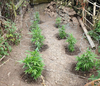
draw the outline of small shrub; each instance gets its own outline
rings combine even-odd
[[[100,21],[96,24],[96,28],[93,30],[89,31],[89,33],[88,33],[94,40],[99,41],[100,41]]]
[[[61,19],[62,18],[58,17],[56,19],[56,27],[58,27],[59,28],[61,24]]]
[[[26,56],[26,58],[24,60],[18,61],[25,64],[24,65],[23,68],[25,68],[25,72],[24,70],[25,74],[31,74],[31,78],[32,76],[36,81],[37,78],[41,76],[42,71],[44,68],[43,69],[44,65],[44,64],[42,60],[43,60],[40,55],[37,49],[36,50],[31,52],[32,51],[28,51],[30,54]]]
[[[40,21],[39,12],[35,12],[35,18],[34,16],[35,20],[36,21],[39,23]]]
[[[34,44],[35,42],[36,47],[39,49],[43,46],[44,38],[45,37],[41,34],[41,30],[39,26],[36,26],[36,29],[33,29],[31,35],[32,33],[32,40],[31,40]]]
[[[61,39],[65,38],[66,37],[65,26],[63,24],[62,28],[59,28],[59,35]]]
[[[80,56],[78,56],[76,57],[78,62],[77,61],[76,70],[88,71],[95,66],[95,63],[97,59],[94,57],[97,57],[97,55],[92,52],[90,51],[92,50],[87,49],[85,53]]]
[[[21,34],[19,33],[17,33],[16,29],[17,31],[17,29],[15,25],[16,24],[10,21],[8,21],[7,20],[6,25],[5,27],[7,32],[6,36],[8,41],[17,45],[20,41],[21,37]]]
[[[69,35],[66,41],[67,43],[68,41],[68,47],[70,52],[76,51],[75,50],[75,46],[74,46],[77,41],[76,40],[73,36],[74,35],[70,34]]]

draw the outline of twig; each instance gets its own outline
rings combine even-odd
[[[9,59],[2,64],[0,66],[1,67],[9,61]]]
[[[1,62],[5,57],[4,55],[0,60]]]

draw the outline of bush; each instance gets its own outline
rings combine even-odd
[[[80,56],[78,56],[76,57],[78,62],[77,61],[76,70],[88,71],[95,66],[95,64],[97,60],[98,59],[94,58],[98,56],[92,52],[90,51],[92,50],[87,49],[85,53]]]
[[[77,41],[76,40],[73,36],[74,35],[70,34],[69,35],[66,41],[67,43],[68,41],[68,48],[70,52],[76,51],[75,50],[75,46],[74,46]]]
[[[61,19],[62,18],[58,17],[56,19],[56,26],[59,28],[61,24]]]
[[[41,76],[42,71],[44,68],[43,69],[44,65],[43,60],[40,55],[37,49],[36,50],[31,52],[32,51],[28,51],[30,54],[26,56],[26,58],[24,60],[18,61],[25,64],[24,65],[23,68],[25,68],[25,72],[24,70],[25,74],[31,74],[31,78],[32,76],[36,81],[37,78]]]
[[[59,28],[59,35],[61,39],[65,38],[66,37],[65,26],[63,24],[62,28]]]

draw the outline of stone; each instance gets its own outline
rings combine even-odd
[[[68,15],[71,16],[76,14],[76,12],[74,11],[70,12],[68,12]]]

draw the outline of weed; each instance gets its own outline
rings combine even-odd
[[[75,46],[74,46],[77,41],[76,40],[73,36],[74,35],[70,34],[69,35],[66,41],[67,43],[68,41],[68,47],[70,52],[76,51],[75,50]]]
[[[61,39],[65,38],[66,37],[65,26],[63,24],[62,28],[59,28],[59,35]]]
[[[58,17],[56,19],[56,26],[59,28],[61,24],[61,19],[62,18]]]
[[[42,71],[44,68],[43,69],[44,65],[44,64],[40,55],[37,49],[36,50],[31,52],[32,51],[27,51],[31,54],[29,55],[27,54],[26,58],[24,60],[18,61],[25,64],[24,65],[23,68],[27,69],[25,70],[25,74],[31,74],[31,78],[32,76],[35,80],[40,76],[41,76]]]
[[[88,71],[95,66],[95,63],[97,59],[94,57],[97,57],[97,55],[90,51],[92,50],[88,49],[87,49],[85,53],[84,53],[80,56],[78,56],[76,57],[78,62],[77,61],[76,70]]]

